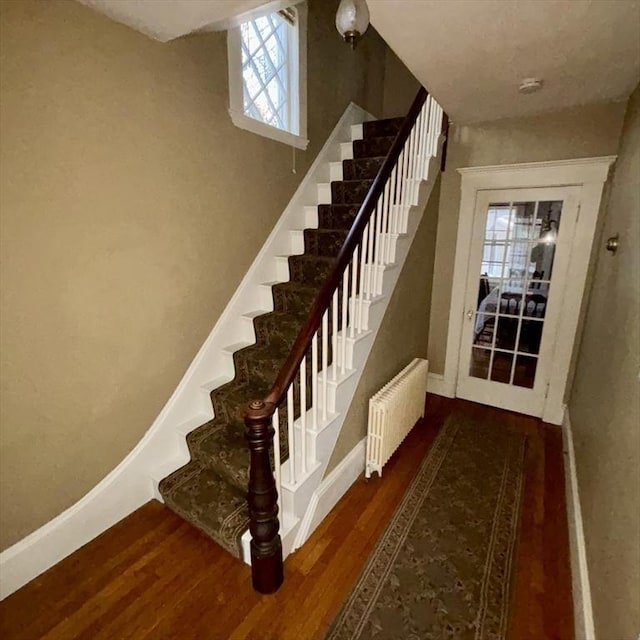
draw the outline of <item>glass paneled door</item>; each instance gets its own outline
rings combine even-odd
[[[577,217],[577,187],[489,191],[478,192],[466,289],[465,323],[460,352],[457,396],[532,415],[542,416],[547,388],[564,288],[571,285],[567,280],[567,270]]]

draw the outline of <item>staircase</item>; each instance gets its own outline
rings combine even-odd
[[[361,204],[384,160],[403,121],[399,118],[363,123],[363,139],[353,141],[353,159],[343,160],[343,180],[330,182],[331,204],[318,205],[318,229],[304,229],[304,254],[288,256],[290,281],[272,285],[274,311],[256,316],[253,321],[257,343],[234,352],[235,378],[210,393],[215,417],[188,434],[186,438],[191,458],[187,464],[161,481],[159,488],[167,506],[203,531],[229,552],[241,559],[241,535],[248,529],[249,517],[246,495],[249,477],[249,453],[245,436],[244,415],[248,399],[266,396],[284,363],[320,289],[333,266]],[[287,439],[283,433],[280,439],[281,462],[288,460]]]
[[[343,162],[331,164],[331,183],[318,186],[321,196],[317,211],[317,227],[302,230],[304,253],[280,257],[280,272],[287,267],[289,280],[269,284],[273,310],[251,314],[256,342],[232,347],[234,378],[214,388],[209,395],[215,416],[186,434],[190,461],[160,480],[159,490],[166,505],[237,557],[252,560],[255,587],[262,592],[274,591],[282,580],[282,539],[287,553],[300,543],[299,528],[314,490],[318,487],[339,430],[337,388],[349,379],[356,365],[357,340],[374,336],[371,308],[383,297],[384,273],[395,266],[396,245],[410,225],[410,208],[417,203],[420,184],[427,176],[431,159],[437,155],[443,110],[421,90],[408,117],[366,122],[353,130],[362,137],[342,147]],[[253,538],[249,552],[249,528]]]

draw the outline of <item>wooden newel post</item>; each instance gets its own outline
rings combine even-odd
[[[275,593],[283,582],[283,559],[278,517],[277,492],[269,454],[273,443],[274,432],[272,420],[276,407],[271,403],[266,403],[260,400],[250,402],[245,416],[246,436],[250,452],[250,471],[248,491],[248,503],[250,518],[252,577],[253,586],[256,591],[263,594]]]

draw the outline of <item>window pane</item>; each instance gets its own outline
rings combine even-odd
[[[529,356],[518,355],[516,359],[513,383],[516,386],[529,388],[533,388],[534,384],[535,376],[537,365],[537,359]]]
[[[240,28],[243,58],[244,114],[281,129],[292,131],[292,125],[289,121],[290,106],[289,81],[290,69],[289,30],[294,28],[281,18],[278,14],[274,13],[243,24]]]
[[[563,203],[559,201],[492,203],[488,204],[477,291],[477,306],[475,312],[469,313],[473,329],[470,369],[470,376],[526,388],[534,388],[538,358],[541,348],[555,256],[555,247],[560,227]]]
[[[522,203],[513,203],[513,219],[512,238],[519,240],[527,240],[533,237],[534,230],[534,222],[535,202],[526,202]]]
[[[487,349],[473,348],[470,363],[469,375],[472,377],[487,379],[488,375],[491,351]]]
[[[496,382],[509,383],[511,378],[511,372],[513,360],[513,353],[505,353],[496,351],[493,355],[493,360],[490,379]]]

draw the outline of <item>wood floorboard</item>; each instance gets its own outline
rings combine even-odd
[[[62,639],[209,640],[321,640],[394,512],[442,424],[455,407],[473,416],[490,416],[507,428],[526,433],[525,482],[514,574],[514,584],[509,636],[514,640],[574,640],[561,430],[532,418],[463,401],[428,396],[426,420],[416,426],[384,470],[383,477],[357,481],[303,547],[285,561],[285,583],[275,596],[261,596],[252,591],[249,568],[214,544],[159,503],[151,502],[0,603],[0,637],[4,640]]]

